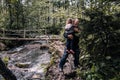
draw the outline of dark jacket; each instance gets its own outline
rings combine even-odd
[[[74,49],[78,49],[79,47],[79,36],[74,35],[73,41]],[[68,34],[66,33],[65,32],[63,36],[66,38],[68,38]]]

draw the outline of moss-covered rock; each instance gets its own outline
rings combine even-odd
[[[9,56],[5,56],[4,58],[3,56],[3,62],[7,65],[10,59],[10,57]]]
[[[5,44],[0,42],[0,50],[4,50],[6,48]]]
[[[16,63],[15,65],[20,68],[28,68],[31,63],[32,62],[26,62],[24,63]]]
[[[41,45],[40,48],[41,50],[48,49],[49,49],[49,46],[47,45]]]

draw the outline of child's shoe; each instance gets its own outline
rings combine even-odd
[[[71,49],[70,48],[70,53],[74,54],[75,52]]]
[[[68,53],[70,53],[70,51],[68,50],[65,51]]]

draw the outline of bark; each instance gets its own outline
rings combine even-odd
[[[12,9],[12,5],[9,0],[6,0],[6,5],[8,6],[9,16],[9,20],[10,18],[9,23],[9,24],[8,27],[9,25],[8,29],[12,28],[13,20]]]
[[[16,76],[12,73],[13,72],[9,70],[6,66],[1,59],[0,57],[0,73],[5,79],[6,80],[17,80]]]

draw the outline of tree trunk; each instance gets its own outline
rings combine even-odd
[[[15,75],[8,69],[1,59],[0,57],[0,73],[5,79],[6,80],[17,80]]]

